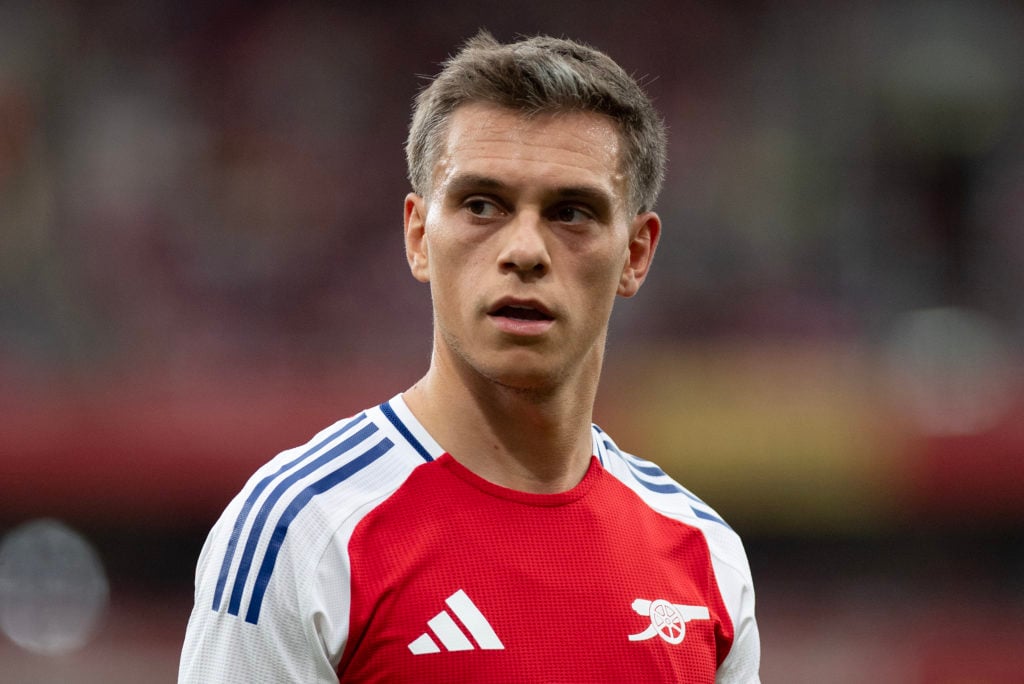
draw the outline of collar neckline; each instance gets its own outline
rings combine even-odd
[[[538,507],[555,507],[570,504],[586,496],[602,477],[603,469],[596,456],[592,456],[586,473],[580,482],[572,488],[562,492],[547,494],[525,492],[505,487],[485,479],[468,469],[448,453],[444,453],[436,462],[457,477],[485,494],[520,504]]]

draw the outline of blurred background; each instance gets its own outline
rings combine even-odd
[[[656,461],[717,509],[744,537],[757,585],[765,682],[943,684],[1024,682],[1024,8],[1017,3],[976,1],[864,2],[469,2],[0,1],[0,628],[0,682],[172,682],[189,610],[195,561],[210,525],[255,467],[334,421],[403,390],[427,368],[430,294],[406,272],[401,235],[405,137],[411,99],[446,56],[482,26],[504,41],[541,31],[600,46],[645,83],[670,126],[670,166],[659,208],[666,229],[652,276],[638,297],[617,305],[596,419],[626,449]]]

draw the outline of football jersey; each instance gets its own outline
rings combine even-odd
[[[328,428],[303,447],[284,452],[257,471],[212,529],[199,559],[194,607],[186,635],[179,675],[180,682],[608,682],[757,683],[760,650],[750,570],[739,537],[714,511],[652,464],[620,450],[608,435],[593,426],[593,458],[578,486],[558,494],[533,494],[507,489],[478,477],[445,452],[419,424],[400,396]]]

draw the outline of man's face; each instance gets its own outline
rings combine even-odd
[[[497,106],[473,103],[461,106],[451,116],[447,145],[435,167],[430,197],[408,196],[405,205],[406,250],[414,277],[430,284],[434,307],[435,353],[460,373],[471,372],[509,387],[544,390],[584,373],[599,374],[609,316],[616,295],[632,296],[643,281],[659,237],[660,223],[655,213],[631,214],[626,204],[627,183],[620,171],[620,139],[614,122],[594,113],[560,113],[528,117]]]

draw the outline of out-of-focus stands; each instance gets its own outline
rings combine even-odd
[[[1016,682],[1024,617],[1024,230],[1024,9],[1003,2],[872,3],[522,2],[483,11],[479,3],[233,2],[0,2],[0,534],[36,517],[58,517],[93,540],[111,578],[111,619],[90,648],[65,660],[37,660],[3,641],[0,661],[19,680],[135,681],[173,679],[173,664],[187,612],[192,568],[206,529],[254,467],[340,417],[402,390],[424,370],[429,352],[429,293],[404,272],[400,202],[407,191],[402,148],[411,100],[426,73],[482,25],[502,39],[537,32],[571,35],[600,46],[645,80],[670,126],[671,162],[659,209],[666,228],[654,271],[639,296],[616,308],[597,418],[629,450],[658,462],[722,513],[744,536],[759,585],[766,682]]]

